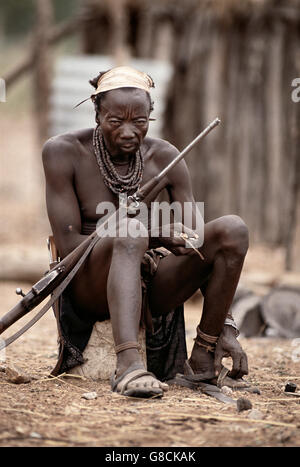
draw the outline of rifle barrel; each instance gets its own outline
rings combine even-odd
[[[9,313],[5,314],[4,316],[0,318],[0,335],[3,332],[11,325],[27,313],[27,310],[25,309],[21,299],[21,301],[16,304],[13,309],[11,309]]]
[[[187,153],[191,151],[196,144],[202,139],[214,128],[219,124],[221,120],[217,118],[212,122],[187,146],[185,148],[169,165],[162,170],[158,176],[158,181],[159,181],[178,163]]]
[[[139,200],[143,200],[151,191],[172,168],[180,162],[180,160],[184,158],[187,153],[191,151],[196,144],[202,139],[214,128],[219,124],[221,120],[217,118],[211,122],[190,144],[175,157],[171,163],[164,168],[161,172],[148,182],[139,190],[137,191],[136,196]]]

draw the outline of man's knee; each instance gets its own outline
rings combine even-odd
[[[117,235],[113,240],[113,249],[120,252],[125,250],[126,253],[135,255],[140,252],[144,252],[147,250],[149,242],[148,231],[142,223],[136,219],[127,219],[122,219],[119,225],[119,229]]]
[[[243,220],[239,216],[233,215],[228,215],[220,218],[217,228],[217,233],[221,249],[225,251],[229,251],[236,256],[240,257],[244,257],[247,252],[249,244],[249,234],[247,226]]]

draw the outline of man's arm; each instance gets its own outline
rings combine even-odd
[[[81,221],[80,210],[73,183],[74,171],[73,162],[74,154],[77,150],[75,143],[69,138],[61,136],[48,140],[44,146],[42,155],[46,182],[46,199],[48,215],[54,237],[60,256],[64,257],[83,241],[86,237],[81,234]]]
[[[192,188],[190,176],[185,162],[182,160],[170,170],[165,180],[165,187],[169,194],[169,206],[168,208],[173,215],[168,224],[162,224],[156,213],[152,219],[151,226],[151,231],[150,248],[164,246],[176,255],[183,255],[192,254],[193,250],[188,242],[192,239],[193,246],[197,248],[202,245],[203,230],[204,222],[201,214],[198,210],[192,192]],[[178,156],[179,152],[175,147],[166,141],[162,140],[158,140],[155,147],[156,161],[156,169],[158,173],[171,163]],[[182,233],[187,234],[188,240],[178,235]]]
[[[215,354],[215,365],[218,372],[220,373],[222,358],[227,355],[231,355],[233,360],[233,368],[229,375],[234,378],[239,377],[244,374],[248,374],[247,365],[247,357],[242,348],[237,340],[238,334],[239,334],[230,311],[230,309],[221,335],[219,339]],[[194,224],[197,208],[192,191],[192,185],[190,175],[185,161],[183,159],[169,174],[169,190],[171,201],[179,201],[180,203],[191,202],[188,206],[192,206],[192,218]],[[196,231],[199,236],[204,234],[204,220],[202,233],[198,230]],[[193,230],[193,226],[188,225],[186,226]],[[176,149],[174,148],[174,158],[176,155]]]
[[[191,230],[198,235],[198,246],[201,246],[203,241],[204,227],[204,219],[195,201],[192,189],[192,184],[190,174],[185,160],[183,160],[168,173],[168,190],[171,202],[177,202],[181,207],[182,218],[181,222],[186,228]],[[172,146],[169,149],[169,157],[173,159],[178,153],[177,149]]]

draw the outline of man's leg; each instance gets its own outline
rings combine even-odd
[[[101,321],[110,318],[115,345],[130,343],[138,343],[139,329],[142,302],[141,283],[141,263],[145,252],[148,248],[149,239],[146,230],[143,235],[136,238],[130,235],[130,231],[143,230],[144,226],[134,219],[124,219],[122,223],[121,229],[127,229],[129,235],[122,237],[101,239],[96,245],[86,263],[72,284],[72,293],[76,308],[81,315],[88,313],[93,316],[95,320]],[[137,348],[132,347],[121,351],[117,354],[117,362],[116,377],[120,376],[133,364],[142,368],[143,364],[141,356]],[[151,386],[158,389],[165,386],[154,378],[146,376],[140,378],[134,385],[139,386]]]
[[[208,335],[218,337],[222,331],[225,319],[233,299],[240,276],[244,260],[248,247],[248,231],[243,221],[238,216],[225,216],[205,224],[204,244],[200,249],[206,260],[202,261],[197,254],[178,257],[171,254],[162,261],[152,282],[149,298],[151,309],[157,314],[165,313],[187,300],[209,277],[204,295],[204,303],[202,315],[199,325],[202,332]],[[207,353],[205,349],[195,344],[190,359],[191,366],[195,372],[204,372],[213,368],[213,355]]]
[[[129,236],[125,238],[120,237],[115,239],[107,282],[107,297],[115,346],[129,342],[138,342],[139,328],[141,316],[142,297],[141,282],[141,263],[149,242],[148,236],[135,238]],[[117,354],[117,374],[121,374],[133,363],[142,362],[140,355],[137,349],[132,348],[124,351]],[[131,219],[131,224],[137,220]]]

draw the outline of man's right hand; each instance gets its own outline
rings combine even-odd
[[[165,225],[152,232],[152,236],[154,243],[158,242],[160,247],[161,246],[165,247],[175,255],[177,256],[184,255],[189,255],[195,252],[192,247],[188,247],[187,238],[191,243],[195,242],[195,248],[197,245],[198,235],[193,231],[187,227],[180,223],[174,223]],[[150,239],[150,244],[152,243]]]
[[[239,379],[248,373],[248,365],[247,356],[241,346],[236,337],[235,329],[231,326],[225,325],[223,330],[219,338],[215,351],[215,371],[217,376],[222,368],[222,361],[223,357],[231,357],[233,362],[231,371],[228,374],[228,376],[234,379]]]

